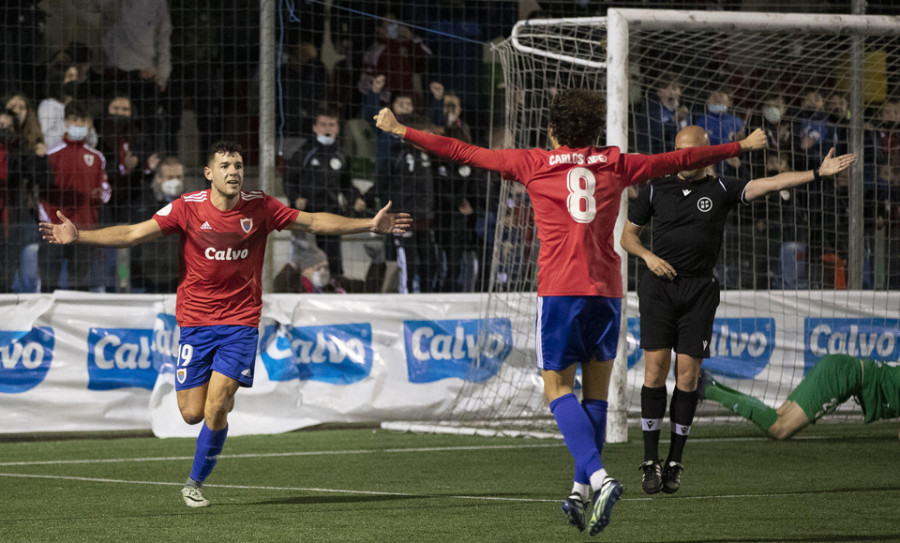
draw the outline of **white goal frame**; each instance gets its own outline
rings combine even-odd
[[[857,121],[850,126],[850,143],[853,148],[862,149],[862,70],[863,36],[900,36],[900,17],[883,16],[691,11],[632,9],[611,8],[605,17],[562,19],[539,19],[519,22],[514,27],[510,39],[514,48],[524,53],[551,58],[572,64],[606,69],[607,105],[606,143],[628,152],[629,86],[629,72],[630,32],[636,29],[649,30],[737,31],[768,33],[783,31],[851,36],[851,117]],[[560,28],[566,25],[606,26],[606,60],[602,62],[532,47],[520,41],[518,35],[527,28],[528,35],[534,36],[541,26]],[[627,363],[626,353],[627,331],[626,305],[623,303],[619,345],[610,386],[607,440],[612,443],[627,442],[627,407],[626,403]],[[858,208],[858,217],[862,217],[862,172],[858,171],[851,184],[851,209]],[[862,252],[855,257],[850,255],[850,288],[856,288],[862,272]],[[614,236],[619,240],[627,215],[627,196],[623,193]],[[623,284],[627,284],[627,256],[617,242],[616,249],[622,259]]]

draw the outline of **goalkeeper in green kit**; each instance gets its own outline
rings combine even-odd
[[[839,405],[853,396],[862,408],[865,423],[900,416],[900,365],[839,354],[831,354],[823,357],[777,410],[769,407],[758,399],[717,383],[705,369],[701,371],[698,388],[699,397],[717,402],[739,415],[749,420],[772,437],[780,440],[789,438],[824,415],[832,412]]]

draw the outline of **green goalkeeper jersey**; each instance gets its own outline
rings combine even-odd
[[[900,364],[869,360],[863,360],[863,376],[860,397],[866,423],[882,419],[888,419],[900,416]]]

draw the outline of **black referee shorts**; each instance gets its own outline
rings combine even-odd
[[[715,315],[720,300],[719,293],[719,282],[713,277],[686,277],[678,276],[673,280],[660,278],[647,269],[641,278],[638,288],[640,319],[641,348],[645,350],[654,350],[672,348],[677,354],[684,354],[697,358],[709,358],[709,350]]]

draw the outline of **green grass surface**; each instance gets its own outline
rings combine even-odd
[[[820,425],[801,433],[802,439],[781,443],[762,438],[751,428],[695,427],[687,447],[682,491],[674,495],[643,496],[640,487],[641,440],[636,430],[627,444],[607,445],[603,457],[609,471],[623,482],[626,492],[614,510],[610,527],[593,539],[569,526],[558,506],[571,484],[572,460],[561,441],[404,434],[370,429],[307,431],[271,436],[231,437],[204,491],[213,504],[204,510],[184,507],[179,491],[191,465],[195,441],[186,439],[126,438],[0,442],[0,542],[178,541],[277,542],[283,541],[538,542],[581,540],[653,542],[900,541],[900,482],[897,478],[900,454],[896,423],[872,425]]]

